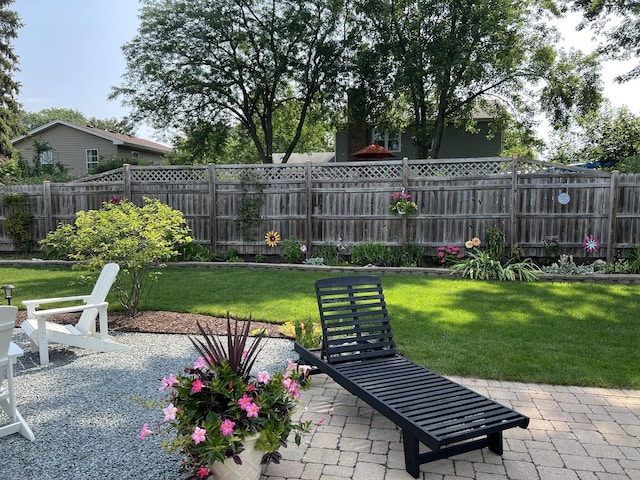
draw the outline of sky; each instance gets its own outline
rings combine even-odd
[[[68,108],[80,111],[85,117],[109,118],[126,116],[129,110],[120,104],[119,100],[111,101],[107,99],[112,87],[121,85],[126,64],[120,47],[135,36],[139,22],[138,16],[139,4],[138,0],[15,0],[10,8],[18,12],[23,24],[14,43],[14,51],[19,56],[20,70],[14,77],[22,86],[18,99],[26,111],[36,112],[46,108]],[[616,108],[625,105],[636,114],[640,114],[640,79],[620,85],[613,82],[615,76],[630,69],[631,62],[607,62],[603,71],[603,79],[605,83],[605,95]],[[574,32],[577,17],[560,23],[565,40],[562,46],[582,49],[586,52],[591,50],[593,45],[590,32]],[[137,132],[138,136],[158,141],[160,137],[148,127],[142,125]]]

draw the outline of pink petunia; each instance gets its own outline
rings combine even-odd
[[[192,393],[196,393],[201,392],[204,385],[202,381],[198,379],[194,381],[193,381],[192,385],[191,390]]]
[[[270,376],[268,372],[266,371],[259,371],[256,377],[258,382],[261,383],[266,384],[269,382],[270,378]]]
[[[191,437],[196,445],[206,440],[206,429],[198,428],[200,427],[195,427],[195,429]]]
[[[247,417],[258,417],[258,413],[260,409],[260,408],[257,404],[253,403],[249,404],[246,408]]]
[[[201,356],[194,362],[193,368],[196,369],[201,369],[206,367],[206,363],[205,359]]]
[[[202,480],[206,479],[209,475],[210,472],[209,471],[206,467],[200,467],[198,471],[197,472],[198,477]]]
[[[220,426],[220,430],[223,436],[228,436],[233,434],[233,432],[236,423],[228,419],[226,419]]]
[[[164,421],[171,421],[176,419],[176,415],[178,411],[178,408],[176,407],[171,403],[166,407],[161,410],[164,414]]]
[[[241,410],[246,411],[249,406],[253,403],[253,398],[250,397],[245,394],[243,394],[243,396],[238,400],[238,404],[240,405]]]
[[[159,389],[160,391],[173,388],[173,386],[177,381],[177,380],[174,374],[170,374],[168,378],[163,378],[161,381],[161,386]]]
[[[145,423],[142,428],[138,436],[138,437],[140,440],[144,440],[150,433],[152,433],[150,429],[149,430],[149,425],[146,423]]]
[[[446,255],[442,252],[438,252],[437,255],[440,258],[442,258]]]

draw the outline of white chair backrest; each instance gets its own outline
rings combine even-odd
[[[117,277],[119,270],[119,265],[115,263],[109,263],[104,265],[87,302],[89,304],[98,304],[104,302],[111,288]],[[98,313],[96,308],[84,310],[76,326],[77,329],[84,334],[88,334],[94,324]]]
[[[8,352],[18,311],[17,306],[2,305],[0,308],[0,363],[1,363],[8,358]]]

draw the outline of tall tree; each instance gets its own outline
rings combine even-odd
[[[635,58],[639,63],[628,72],[617,77],[616,81],[623,82],[640,77],[640,2],[625,0],[569,0],[568,2],[574,10],[582,12],[584,21],[578,26],[580,30],[590,25],[594,32],[604,40],[599,50],[606,58],[624,60]]]
[[[37,112],[25,112],[21,114],[20,121],[24,128],[29,131],[56,120],[61,120],[83,126],[86,125],[91,125],[98,128],[128,135],[135,135],[135,128],[133,122],[128,119],[109,118],[101,119],[94,117],[87,118],[81,111],[68,108],[56,108],[54,107],[41,110]]]
[[[567,56],[554,51],[549,45],[552,41],[551,33],[545,25],[546,6],[554,6],[548,2],[505,0],[437,0],[430,2],[415,0],[379,0],[360,2],[361,11],[369,21],[362,24],[371,26],[367,36],[372,40],[370,49],[365,50],[368,59],[382,61],[382,67],[367,67],[367,74],[362,76],[370,87],[372,81],[377,89],[386,83],[386,106],[404,101],[410,104],[412,115],[408,122],[415,127],[417,134],[415,141],[420,156],[438,158],[444,128],[452,122],[473,129],[473,110],[481,107],[499,118],[503,116],[502,109],[508,106],[531,115],[535,82],[545,81],[544,94],[549,96],[546,103],[557,107],[560,101],[567,109],[590,109],[596,107],[599,100],[599,76],[593,71],[597,66],[582,57],[572,56],[573,68],[564,68],[564,78],[552,74],[558,64],[567,65]],[[565,118],[556,114],[565,112],[560,107],[550,112],[555,122]],[[562,89],[558,83],[568,81],[575,90]],[[370,75],[371,70],[383,75]],[[558,97],[557,92],[563,93],[565,97]]]
[[[321,103],[335,94],[338,84],[346,42],[343,33],[344,0],[301,1],[297,0],[143,0],[139,34],[122,48],[128,64],[124,84],[113,91],[112,97],[120,97],[132,107],[137,118],[148,118],[154,125],[180,127],[197,119],[213,124],[221,120],[231,124],[238,122],[246,129],[262,161],[268,163],[272,162],[274,135],[274,115],[290,101],[300,105],[299,117],[285,151],[285,162],[294,150],[313,101]]]
[[[14,0],[0,0],[0,156],[11,157],[13,150],[11,140],[21,132],[19,120],[20,105],[16,98],[19,93],[20,85],[11,77],[18,69],[18,59],[13,50],[12,41],[17,37],[18,31],[22,24],[17,13],[9,9]]]

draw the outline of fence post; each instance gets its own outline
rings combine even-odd
[[[510,219],[510,230],[509,248],[512,249],[514,244],[519,243],[518,239],[517,216],[519,209],[519,204],[518,199],[519,195],[518,188],[518,157],[514,156],[512,160],[512,176],[511,183],[512,181],[511,194]]]
[[[124,197],[130,201],[132,201],[132,190],[131,185],[132,181],[131,166],[130,164],[123,164],[123,183]]]
[[[216,169],[214,164],[208,164],[209,194],[209,236],[210,246],[213,252],[215,253],[217,249],[217,192]]]
[[[617,219],[616,221],[618,191],[619,173],[615,171],[611,173],[609,189],[610,189],[609,200],[608,232],[606,256],[608,263],[613,263],[615,260],[615,251],[614,247],[617,242]]]
[[[310,256],[312,251],[312,216],[313,212],[312,203],[312,169],[311,162],[307,160],[305,169],[306,181],[306,241],[307,251],[306,256]]]
[[[43,181],[43,204],[44,224],[44,228],[45,234],[53,230],[52,200],[51,193],[51,185],[50,181]]]
[[[403,157],[402,163],[403,167],[402,171],[403,179],[403,191],[408,193],[409,189],[409,178],[408,157]],[[408,219],[406,218],[410,215],[401,215],[401,247],[405,247],[407,243],[407,225]]]

